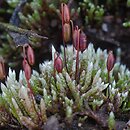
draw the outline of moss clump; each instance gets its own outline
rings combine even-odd
[[[71,45],[66,48],[67,61],[68,73],[64,67],[62,73],[56,73],[54,78],[54,68],[53,61],[46,61],[39,65],[40,69],[40,74],[34,70],[33,71],[30,82],[35,95],[31,96],[25,78],[24,72],[22,70],[19,75],[19,81],[16,80],[16,76],[15,72],[10,69],[9,74],[7,78],[6,85],[2,84],[1,85],[2,92],[0,102],[2,101],[7,107],[8,113],[12,115],[12,118],[16,119],[18,123],[30,129],[42,128],[44,124],[49,116],[57,114],[61,117],[68,118],[67,119],[71,120],[74,114],[79,113],[87,112],[88,110],[93,112],[100,109],[103,104],[107,104],[107,108],[106,112],[110,112],[113,111],[113,113],[122,112],[130,110],[129,102],[130,82],[129,83],[130,72],[125,66],[118,63],[115,64],[113,69],[110,73],[110,83],[108,83],[106,62],[108,55],[106,50],[103,51],[99,48],[96,52],[91,43],[88,47],[83,53],[80,53],[80,73],[79,71],[80,77],[78,85],[75,80],[75,58],[76,56]],[[52,56],[55,52],[55,50],[52,46]],[[61,57],[63,57],[63,46],[62,48]],[[109,101],[107,101],[108,97],[109,97]],[[109,91],[109,95],[108,94],[108,89]],[[3,105],[1,102],[1,106]],[[2,124],[2,120],[0,124]]]

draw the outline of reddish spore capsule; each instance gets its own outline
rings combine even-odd
[[[80,29],[78,29],[78,26],[76,26],[73,32],[73,45],[76,50],[80,49],[79,48],[79,38],[80,34],[79,36]]]
[[[70,21],[70,14],[68,6],[66,4],[62,3],[61,5],[62,17],[63,23],[69,23]]]
[[[85,33],[83,31],[80,33],[80,37],[79,40],[80,38],[79,43],[79,49],[82,53],[87,47],[87,41]]]
[[[108,55],[107,62],[107,69],[109,72],[113,69],[115,60],[114,57],[113,52],[111,50]]]
[[[65,42],[66,42],[70,41],[71,37],[70,39],[71,33],[71,29],[70,24],[66,23],[63,25],[63,37]]]
[[[34,65],[35,61],[34,52],[31,46],[28,45],[27,52],[27,58],[30,65]]]
[[[57,52],[54,54],[54,67],[58,73],[62,73],[63,65],[62,59],[61,58]]]

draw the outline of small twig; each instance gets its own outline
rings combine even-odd
[[[85,112],[79,112],[81,113],[78,112],[74,115],[78,114],[76,115],[83,115],[81,116],[85,115],[95,120],[97,124],[101,125],[101,127],[106,128],[108,128],[108,125],[106,120],[108,119],[104,119],[103,115],[101,119],[101,115],[99,115],[94,112],[90,109]]]
[[[5,29],[8,31],[10,31],[15,32],[21,34],[29,36],[27,37],[32,37],[30,36],[39,38],[44,39],[48,39],[48,37],[42,36],[31,30],[23,29],[7,23],[0,22],[0,28]]]

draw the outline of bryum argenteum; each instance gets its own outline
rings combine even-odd
[[[99,47],[97,50],[94,49],[93,44],[89,43],[87,46],[87,40],[85,35],[79,27],[71,28],[71,34],[70,31],[70,25],[65,33],[64,26],[66,24],[70,24],[69,11],[69,9],[66,4],[62,4],[62,23],[63,35],[63,40],[65,45],[68,39],[73,41],[73,45],[61,46],[61,54],[58,53],[52,45],[52,60],[48,61],[44,61],[44,63],[40,64],[39,67],[40,73],[35,70],[31,70],[31,64],[34,63],[32,48],[28,47],[23,58],[23,72],[21,69],[19,76],[19,80],[16,80],[16,75],[15,71],[9,68],[9,72],[5,82],[5,84],[1,83],[1,88],[2,92],[0,95],[0,126],[14,126],[13,124],[19,128],[28,128],[29,130],[34,129],[43,129],[44,125],[47,121],[50,116],[54,115],[58,115],[63,118],[72,121],[75,114],[78,113],[79,117],[83,117],[83,115],[89,117],[96,119],[98,115],[94,116],[94,113],[99,111],[101,107],[105,104],[108,109],[106,109],[107,114],[109,122],[105,127],[109,127],[109,129],[115,128],[115,119],[114,114],[116,115],[117,112],[126,112],[130,110],[130,79],[130,72],[125,66],[118,62],[114,64],[113,53],[107,53],[107,50],[102,51]],[[69,29],[69,35],[66,33]]]

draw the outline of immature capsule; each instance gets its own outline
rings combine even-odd
[[[79,39],[80,41],[79,37],[81,37],[79,35],[80,29],[78,29],[78,26],[76,26],[73,32],[73,45],[76,50],[80,49],[79,48]]]
[[[87,47],[87,42],[85,33],[83,31],[80,33],[79,44],[79,49],[82,53]]]
[[[62,13],[62,17],[63,23],[69,23],[70,21],[70,14],[68,6],[66,4],[62,3],[61,6]]]
[[[58,73],[62,73],[63,65],[62,59],[61,58],[57,52],[54,54],[54,67]]]
[[[35,61],[34,52],[31,46],[28,45],[27,52],[27,58],[30,65],[34,65]]]
[[[63,25],[63,37],[65,42],[66,42],[70,41],[71,31],[71,29],[70,24],[66,23]]]
[[[108,55],[107,62],[107,69],[109,72],[113,69],[115,60],[114,57],[113,52],[111,50]]]

